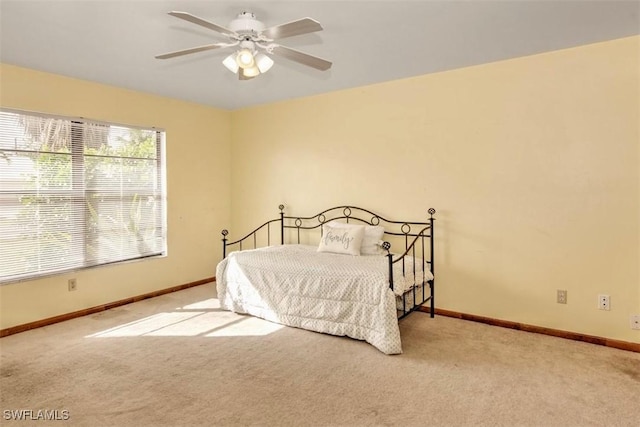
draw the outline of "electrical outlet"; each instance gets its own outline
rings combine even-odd
[[[598,296],[598,308],[601,310],[610,310],[610,295],[601,294],[599,295]]]
[[[77,288],[77,282],[75,278],[68,280],[68,291],[75,291]]]
[[[631,325],[631,329],[638,330],[640,330],[640,315],[631,315],[630,320]]]
[[[562,304],[567,304],[567,291],[558,289],[557,292],[557,303]]]

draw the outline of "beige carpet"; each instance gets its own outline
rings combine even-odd
[[[415,313],[401,322],[404,355],[386,356],[365,342],[288,328],[246,316],[241,316],[218,310],[212,283],[1,339],[0,406],[3,426],[176,426],[253,425],[276,426],[334,425],[537,426],[640,426],[640,354],[460,320]],[[35,419],[45,410],[61,418],[68,414],[69,421],[10,420],[17,412]]]

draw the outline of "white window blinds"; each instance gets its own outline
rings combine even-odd
[[[165,254],[166,249],[163,149],[164,132],[154,129],[133,128],[84,120],[55,117],[2,109],[0,113],[0,283],[24,279],[62,271]]]

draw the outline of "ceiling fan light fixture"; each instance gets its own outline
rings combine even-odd
[[[236,60],[236,54],[234,53],[226,57],[222,62],[224,66],[232,72],[236,74],[238,73],[239,66]]]
[[[260,71],[258,67],[254,65],[253,67],[243,68],[243,72],[244,76],[249,77],[255,77],[259,75],[260,73]]]
[[[253,52],[250,50],[245,48],[238,51],[236,55],[236,61],[239,67],[245,69],[250,68],[255,66],[255,62]]]
[[[264,54],[260,53],[258,53],[254,58],[256,65],[260,72],[261,73],[265,73],[273,66],[274,62],[271,58]]]

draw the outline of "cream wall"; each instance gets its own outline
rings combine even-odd
[[[638,343],[640,332],[630,330],[629,315],[640,314],[640,263],[639,36],[608,42],[267,105],[232,113],[231,237],[277,215],[277,204],[284,203],[291,214],[306,215],[337,204],[352,204],[373,209],[385,217],[424,220],[429,206],[437,208],[437,306],[445,309]],[[597,310],[597,294],[611,296],[611,311]],[[568,290],[568,305],[556,304],[556,289]]]
[[[0,65],[0,106],[137,125],[162,127],[167,130],[168,220],[169,255],[163,258],[98,268],[0,287],[0,329],[18,325],[213,276],[220,256],[219,230],[230,226],[231,238],[278,213],[277,204],[285,203],[289,212],[301,215],[341,203],[366,206],[387,217],[425,219],[428,207],[437,208],[437,306],[446,309],[640,343],[640,333],[629,329],[629,314],[640,312],[640,183],[639,111],[640,37],[614,41],[231,112],[6,65]],[[611,294],[612,311],[596,310],[598,293]],[[556,289],[568,289],[568,305],[555,304]],[[68,293],[66,280],[76,276],[80,289]]]
[[[166,257],[80,271],[31,281],[0,286],[0,329],[31,322],[211,277],[215,275],[215,266],[221,256],[217,231],[230,222],[230,112],[184,102],[12,66],[0,64],[0,106],[132,125],[160,127],[166,130],[168,255]],[[78,291],[72,292],[67,291],[67,278],[77,277]]]

